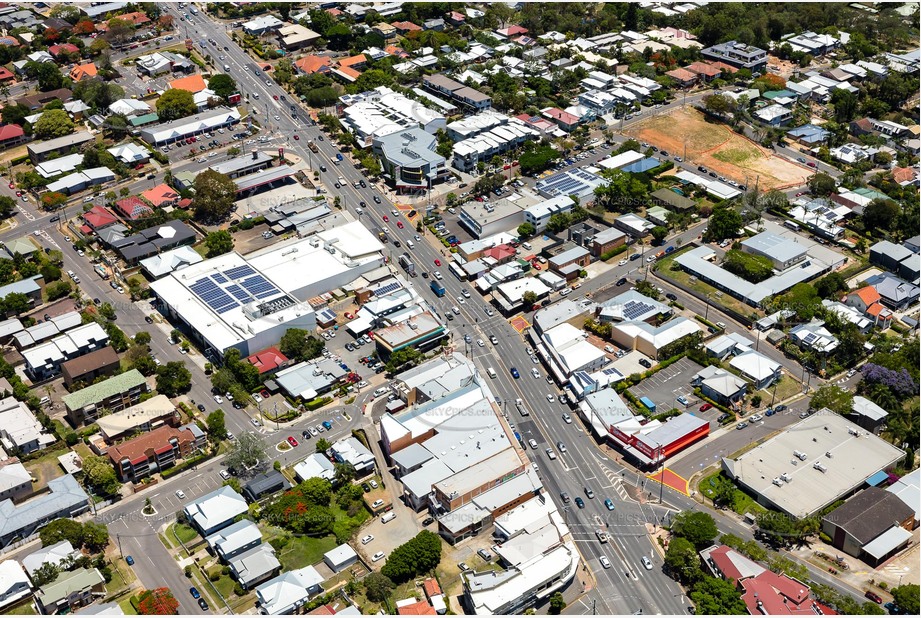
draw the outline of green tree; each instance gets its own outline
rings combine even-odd
[[[733,508],[736,494],[738,490],[732,480],[721,474],[715,478],[712,490],[712,498],[715,505],[722,508]]]
[[[721,94],[704,95],[702,101],[706,110],[716,115],[722,116],[728,114],[734,106],[733,102],[727,97]]]
[[[635,291],[655,300],[659,300],[660,295],[655,285],[649,281],[643,280],[636,282]]]
[[[748,612],[746,606],[734,584],[715,577],[705,576],[693,587],[690,597],[695,606],[695,614],[700,615],[744,615]]]
[[[225,175],[209,169],[196,175],[194,184],[195,194],[193,205],[196,219],[206,222],[216,222],[224,220],[230,213],[236,198],[236,185],[232,179]]]
[[[570,219],[568,214],[564,213],[554,213],[549,219],[547,223],[547,230],[551,233],[556,234],[568,228],[570,224]]]
[[[844,415],[850,414],[853,402],[853,394],[836,385],[826,385],[819,388],[813,396],[810,402],[810,407],[817,409],[827,408],[839,414]]]
[[[396,585],[387,576],[377,572],[373,572],[368,575],[362,581],[368,600],[376,603],[380,603],[386,600]]]
[[[50,562],[44,562],[39,568],[32,572],[31,576],[32,584],[37,587],[41,587],[54,581],[58,576],[60,572],[57,564]]]
[[[31,78],[37,80],[38,84],[39,90],[44,92],[61,88],[64,82],[64,77],[56,63],[52,62],[41,62],[29,61],[25,67],[26,74]]]
[[[219,256],[231,252],[234,247],[234,241],[232,236],[228,230],[218,230],[213,232],[208,233],[204,241],[207,249],[206,257],[210,258]]]
[[[428,530],[423,530],[412,539],[392,551],[381,573],[400,585],[416,576],[427,573],[436,567],[441,560],[442,552],[442,541],[438,535]]]
[[[316,453],[323,454],[327,452],[331,448],[332,444],[324,438],[319,438],[315,444]]]
[[[700,578],[703,574],[700,568],[700,558],[694,545],[688,540],[682,537],[673,537],[670,541],[666,551],[664,561],[667,568],[674,578],[686,585]]]
[[[294,328],[287,330],[280,340],[279,349],[286,357],[300,361],[309,360],[321,355],[326,343],[321,339],[309,334],[306,330]]]
[[[325,479],[318,477],[314,477],[304,481],[297,486],[298,490],[310,504],[324,506],[329,506],[332,498],[332,488],[330,482]]]
[[[552,615],[557,615],[561,614],[566,605],[565,601],[561,592],[556,592],[550,597],[549,604],[549,608],[548,613]]]
[[[66,281],[56,281],[46,286],[45,291],[49,301],[53,301],[67,296],[71,293],[72,289],[71,283]]]
[[[804,283],[800,283],[795,285],[786,293],[776,298],[771,311],[776,311],[782,309],[787,309],[794,312],[800,321],[810,321],[822,307],[821,303],[814,286]]]
[[[104,318],[108,320],[113,320],[117,317],[113,306],[109,303],[106,302],[99,306],[98,313]]]
[[[16,124],[21,126],[26,123],[25,118],[33,113],[28,106],[20,103],[9,105],[2,108],[0,112],[0,119],[6,124]]]
[[[237,85],[234,79],[230,76],[226,74],[221,73],[215,75],[208,80],[208,88],[216,93],[216,95],[226,101],[231,95],[237,93]]]
[[[768,258],[764,256],[751,254],[737,250],[730,250],[726,252],[722,266],[726,270],[752,283],[757,283],[765,280],[769,278],[773,275],[773,262]]]
[[[836,180],[827,174],[822,172],[819,172],[810,177],[807,184],[811,193],[816,196],[823,197],[830,195],[836,190]]]
[[[906,615],[919,615],[919,596],[921,596],[921,591],[918,584],[908,584],[906,585],[893,588],[891,592],[895,603],[902,611]]]
[[[16,210],[17,203],[11,197],[3,195],[5,196],[0,196],[0,218],[6,218],[12,215]]]
[[[863,223],[866,230],[874,231],[881,230],[891,230],[898,220],[900,213],[900,208],[897,202],[889,199],[882,199],[878,198],[873,200],[865,206],[862,216]]]
[[[815,287],[817,295],[824,299],[830,299],[837,296],[842,292],[846,292],[849,288],[846,281],[839,272],[833,272],[815,282]]]
[[[550,146],[539,146],[535,147],[530,147],[519,156],[519,162],[521,174],[527,176],[539,173],[545,170],[559,157],[560,153],[555,149]]]
[[[256,433],[249,432],[245,432],[232,442],[225,458],[225,462],[228,468],[238,470],[245,467],[248,468],[254,466],[257,462],[266,461],[266,447],[260,435]]]
[[[228,434],[225,422],[225,415],[223,411],[219,409],[210,413],[207,417],[206,421],[209,437],[215,442],[219,442],[225,440]]]
[[[526,308],[532,307],[537,301],[537,294],[530,290],[525,292],[522,296],[522,300]]]
[[[185,366],[184,362],[178,361],[170,361],[165,364],[160,366],[157,371],[156,384],[157,391],[170,397],[174,397],[189,391],[191,384],[191,374]]]
[[[594,191],[596,203],[606,210],[614,212],[633,212],[646,203],[647,185],[641,181],[633,174],[618,170],[604,170],[600,173],[608,182],[604,185],[598,186]]]
[[[50,139],[64,136],[70,134],[74,131],[74,124],[66,111],[59,109],[52,110],[43,112],[41,116],[36,122],[33,128],[36,137],[43,139]]]
[[[83,458],[83,469],[85,481],[97,494],[105,496],[117,494],[121,486],[114,469],[107,458],[91,455]]]
[[[656,243],[661,243],[667,237],[668,233],[668,228],[661,226],[655,226],[650,230],[650,234],[651,234]]]
[[[110,541],[109,533],[106,525],[92,521],[88,521],[83,524],[83,545],[92,553],[96,553],[105,549],[108,545]]]
[[[671,526],[672,534],[686,539],[699,549],[708,546],[717,535],[718,531],[714,520],[708,513],[701,511],[684,511],[676,515]]]
[[[524,239],[530,238],[532,236],[536,233],[536,229],[534,225],[530,223],[526,222],[518,226],[517,231],[519,238]]]
[[[194,101],[193,93],[180,89],[169,89],[160,96],[156,103],[156,110],[161,122],[167,122],[189,116],[197,113],[198,109]]]
[[[334,466],[335,476],[334,478],[336,485],[341,486],[349,483],[356,478],[356,471],[354,465],[349,462],[342,463],[336,463]]]
[[[39,535],[43,547],[47,547],[58,543],[62,541],[68,541],[76,548],[82,547],[84,543],[83,532],[83,527],[79,522],[68,519],[55,519],[39,530]]]
[[[392,373],[404,368],[414,366],[420,362],[423,355],[418,349],[411,347],[406,347],[392,353],[389,360],[386,365],[388,371]]]
[[[708,242],[720,241],[737,237],[740,229],[743,224],[741,216],[735,209],[730,206],[721,206],[713,210],[709,219],[706,233],[703,239]]]
[[[854,119],[857,113],[858,104],[857,95],[847,90],[841,89],[836,89],[832,92],[831,101],[834,108],[835,121],[839,123],[847,123]]]

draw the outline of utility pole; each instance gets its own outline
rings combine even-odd
[[[123,555],[122,547],[120,541],[120,534],[116,534],[117,542],[119,549],[119,551],[120,557],[124,558],[124,553]]]

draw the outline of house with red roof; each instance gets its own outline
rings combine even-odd
[[[392,22],[391,25],[396,29],[397,33],[401,35],[405,35],[411,32],[419,32],[424,31],[422,27],[410,21],[401,21],[397,22]]]
[[[131,196],[115,202],[116,208],[127,218],[131,220],[136,220],[153,214],[152,208],[140,198],[136,196]]]
[[[343,80],[350,83],[356,81],[361,74],[360,69],[366,67],[367,59],[362,53],[358,55],[338,60],[338,67],[331,72]]]
[[[902,186],[913,184],[918,185],[918,173],[914,168],[908,167],[894,167],[892,170],[893,181]]]
[[[676,68],[665,73],[665,75],[675,80],[680,87],[689,87],[698,81],[698,74],[683,68]]]
[[[147,24],[151,21],[144,12],[134,12],[116,16],[117,18],[131,23],[136,27]],[[96,30],[102,32],[108,31],[109,27],[107,21],[102,21],[96,24]]]
[[[495,265],[500,265],[509,262],[515,258],[515,249],[506,244],[502,244],[490,248],[484,251],[481,258],[490,258],[495,261]]]
[[[695,74],[703,81],[708,82],[719,77],[721,74],[721,70],[710,63],[697,61],[685,67],[686,70]]]
[[[398,604],[397,610],[399,615],[436,615],[435,609],[426,601],[420,601],[414,602],[407,603],[401,606]]]
[[[457,27],[464,24],[467,16],[459,12],[453,11],[448,13],[446,17],[447,22],[453,26]]]
[[[527,34],[529,30],[519,25],[513,25],[502,29],[496,30],[495,33],[504,38],[510,38],[519,36]]]
[[[308,55],[296,60],[294,65],[302,74],[309,75],[316,73],[328,73],[331,69],[331,62],[330,58],[324,56]]]
[[[90,63],[76,65],[71,70],[69,74],[70,78],[75,82],[79,82],[88,79],[95,78],[98,74],[98,70],[94,63],[90,62]]]
[[[276,347],[269,347],[246,358],[246,360],[258,369],[260,374],[264,374],[285,368],[290,364],[290,360]]]
[[[844,300],[844,304],[856,309],[873,322],[875,326],[884,330],[890,327],[893,316],[892,312],[882,304],[882,298],[876,288],[868,285],[852,292],[848,294]]]
[[[104,206],[94,205],[91,209],[83,214],[82,217],[85,224],[91,231],[95,232],[105,228],[118,222],[117,216]]]
[[[180,89],[188,91],[195,94],[205,89],[207,85],[203,78],[200,74],[189,75],[189,76],[177,79],[169,83],[169,87],[172,89]]]
[[[15,75],[10,71],[4,67],[0,67],[0,82],[11,80],[15,80]]]
[[[725,545],[715,545],[699,552],[705,568],[714,576],[734,584],[740,592],[750,615],[838,615],[835,611],[811,598],[811,589],[805,584],[794,578],[773,572],[735,550]]]
[[[23,129],[19,125],[13,124],[9,124],[0,126],[0,149],[5,149],[25,142],[29,139],[25,134]]]
[[[180,195],[168,185],[164,183],[156,186],[142,193],[141,196],[149,203],[156,207],[160,207],[174,205],[178,202]]]
[[[196,444],[196,437],[189,428],[176,428],[166,425],[142,434],[135,438],[111,447],[107,454],[120,480],[124,482],[137,482],[153,473],[173,466],[178,460],[188,457]]]
[[[581,120],[580,118],[570,113],[555,107],[550,107],[541,111],[542,115],[556,124],[562,129],[568,132],[577,127]]]
[[[401,48],[393,45],[389,45],[384,48],[384,51],[388,54],[397,57],[401,59],[409,58],[411,55]]]
[[[79,49],[76,45],[69,43],[64,43],[60,44],[56,44],[49,47],[48,51],[52,56],[57,57],[62,54],[68,54],[79,53]]]

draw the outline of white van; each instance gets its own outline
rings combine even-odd
[[[487,373],[491,379],[496,379],[497,377],[496,371],[492,367],[488,367],[490,368],[487,368]]]
[[[387,523],[392,520],[396,518],[396,513],[392,511],[389,512],[382,516],[381,521],[383,523]]]
[[[259,93],[258,92],[254,92],[252,95],[254,99],[259,99],[260,97]]]
[[[382,387],[377,389],[376,389],[373,394],[374,397],[379,397],[389,392],[389,388]]]
[[[229,73],[231,70],[230,66],[228,64],[224,64],[224,69],[225,73]]]
[[[49,396],[45,396],[41,398],[40,402],[40,406],[44,407],[45,406],[49,405],[51,402],[51,400]]]
[[[414,245],[413,241],[406,241],[406,243],[407,247],[411,250],[414,249]]]
[[[521,246],[526,250],[530,251],[532,248],[531,244],[527,242],[523,242]]]

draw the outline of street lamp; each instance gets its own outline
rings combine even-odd
[[[708,314],[710,303],[710,299],[711,295],[709,292],[706,296],[706,303],[705,318],[705,322],[708,318]]]

